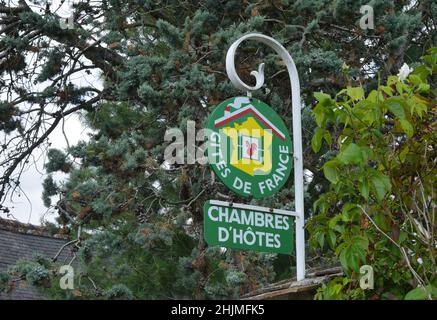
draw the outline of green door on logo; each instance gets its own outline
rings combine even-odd
[[[209,130],[208,159],[215,173],[224,184],[230,189],[241,196],[259,198],[268,197],[281,189],[286,182],[290,174],[293,162],[292,151],[292,143],[287,129],[284,123],[277,113],[266,104],[257,99],[246,97],[235,97],[226,100],[217,106],[208,119],[207,126]]]

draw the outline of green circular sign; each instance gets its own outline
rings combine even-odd
[[[208,159],[215,173],[228,188],[241,196],[259,198],[267,197],[280,190],[287,180],[290,174],[293,160],[292,153],[292,143],[286,126],[277,113],[268,105],[257,99],[245,97],[235,97],[226,100],[217,106],[208,119],[207,126],[209,130]]]

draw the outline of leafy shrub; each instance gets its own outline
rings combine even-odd
[[[321,195],[314,205],[314,210],[318,212],[310,222],[311,244],[316,247],[333,249],[345,272],[344,280],[336,279],[319,290],[315,298],[352,298],[371,297],[376,299],[437,298],[436,247],[435,180],[437,172],[435,160],[437,156],[436,143],[436,97],[435,76],[437,69],[437,48],[433,48],[418,67],[407,78],[391,76],[366,96],[362,87],[349,87],[339,92],[334,98],[324,93],[315,93],[318,103],[313,110],[317,124],[312,141],[313,151],[318,152],[324,142],[336,153],[323,164],[322,170],[330,183],[329,191]],[[375,288],[364,292],[359,287],[359,268],[366,263],[374,268]]]

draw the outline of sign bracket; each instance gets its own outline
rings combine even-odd
[[[292,120],[294,164],[295,205],[295,211],[294,215],[297,219],[295,224],[296,232],[296,257],[297,281],[305,280],[305,241],[304,218],[304,195],[303,172],[302,140],[301,125],[301,113],[300,84],[296,66],[292,58],[286,49],[276,40],[266,35],[255,33],[250,33],[241,37],[232,44],[228,50],[226,58],[226,70],[229,78],[235,87],[251,95],[252,92],[261,88],[264,83],[264,62],[259,65],[258,71],[252,71],[251,75],[255,77],[256,81],[255,86],[249,86],[241,80],[236,71],[235,64],[235,55],[238,47],[244,40],[252,40],[261,42],[272,48],[283,60],[287,68],[291,84],[292,106]]]

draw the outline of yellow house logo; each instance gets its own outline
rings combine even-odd
[[[272,142],[273,134],[277,135],[278,139],[285,140],[284,134],[269,120],[251,104],[248,98],[243,97],[236,103],[224,106],[224,116],[216,120],[214,124],[216,128],[222,127],[223,132],[231,139],[231,153],[230,164],[236,168],[252,176],[269,174],[272,168]],[[246,107],[240,107],[244,102],[249,103]],[[239,123],[238,120],[243,118],[248,115],[246,119]],[[231,112],[231,105],[235,107],[235,111]],[[225,126],[231,122],[233,126]]]
[[[209,138],[211,148],[208,149],[210,163],[214,171],[226,186],[237,193],[246,196],[253,196],[257,198],[265,197],[279,190],[286,181],[291,170],[291,140],[282,119],[267,105],[259,100],[246,97],[236,97],[227,100],[220,104],[210,116],[207,126],[212,132]]]
[[[241,124],[234,123],[234,127],[227,127],[223,128],[223,132],[231,138],[231,157],[230,164],[236,168],[252,176],[261,174],[262,175],[268,174],[271,170],[272,166],[271,153],[271,148],[272,134],[268,131],[262,128],[253,117],[250,117]]]

